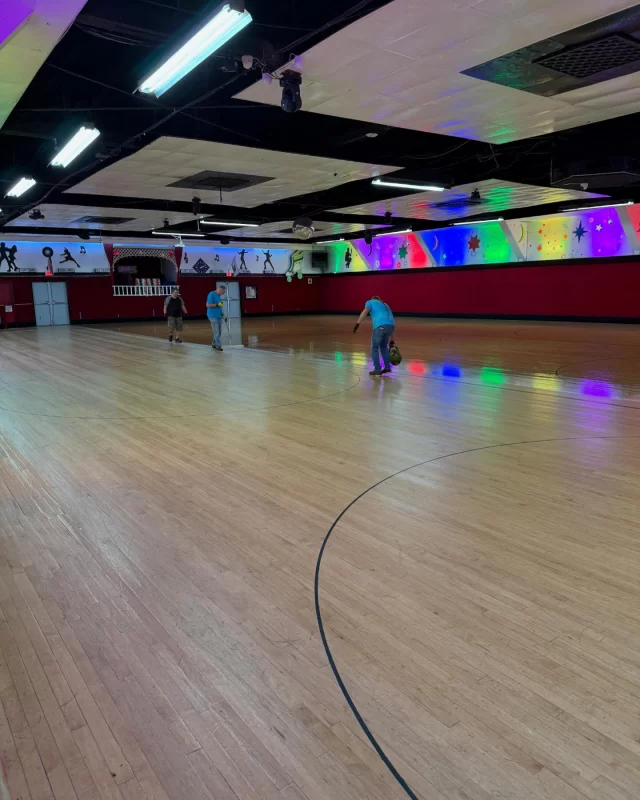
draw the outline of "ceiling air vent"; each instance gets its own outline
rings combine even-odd
[[[618,68],[636,61],[640,61],[640,42],[629,36],[618,34],[613,34],[608,36],[561,50],[537,59],[534,63],[562,74],[578,79],[582,79]]]
[[[168,185],[171,187],[207,191],[232,192],[251,187],[272,180],[270,177],[220,172],[206,170],[184,178]]]
[[[135,220],[135,218],[127,217],[116,217],[110,216],[106,217],[98,216],[85,216],[72,221],[72,224],[91,224],[108,226],[111,225],[121,225]]]

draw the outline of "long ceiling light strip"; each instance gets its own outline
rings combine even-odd
[[[95,140],[100,136],[100,131],[92,126],[82,126],[69,141],[56,155],[49,165],[54,166],[66,167]]]
[[[18,198],[34,186],[36,185],[36,181],[31,178],[27,178],[23,177],[9,189],[5,196]]]
[[[604,204],[596,206],[580,207],[564,209],[563,213],[574,211],[595,210],[604,209],[614,207],[620,207],[632,205],[634,204],[633,201],[624,201],[626,202]]]
[[[208,22],[139,87],[139,91],[159,97],[212,54],[245,28],[252,20],[251,14],[245,10],[243,1],[232,0],[218,8]]]
[[[372,181],[372,185],[380,187],[395,188],[407,189],[415,191],[424,191],[441,192],[446,191],[444,187],[432,185],[422,185],[412,184],[376,179]]]
[[[201,238],[205,238],[205,234],[192,233],[188,233],[175,231],[155,231],[151,231],[152,235],[161,236],[182,237]]]
[[[252,228],[260,227],[260,225],[255,223],[236,222],[220,221],[211,221],[202,219],[199,224],[214,226],[222,226],[229,227],[238,226]]]
[[[477,226],[477,225],[504,221],[504,217],[497,217],[497,218],[478,220],[463,221],[451,223],[455,226]]]
[[[342,238],[330,240],[323,240],[309,242],[313,245],[326,244],[330,244],[345,241],[344,237]]]
[[[410,228],[398,231],[388,231],[381,233],[374,234],[374,238],[379,238],[384,236],[397,235],[401,235],[411,233],[414,231]]]

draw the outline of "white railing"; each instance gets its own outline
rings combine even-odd
[[[174,289],[180,287],[172,286],[119,286],[117,285],[113,287],[114,296],[147,296],[162,297],[170,295]]]

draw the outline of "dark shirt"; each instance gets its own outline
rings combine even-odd
[[[180,297],[176,298],[170,297],[167,302],[166,309],[167,315],[173,317],[180,317],[182,314],[182,310],[183,302]]]

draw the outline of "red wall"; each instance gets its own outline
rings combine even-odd
[[[310,285],[306,277],[288,283],[283,277],[253,276],[240,278],[243,313],[247,315],[316,312],[358,312],[373,294],[380,295],[398,313],[450,315],[560,317],[640,319],[640,260],[634,261],[593,261],[580,263],[471,269],[452,268],[441,270],[365,273],[314,276]],[[66,278],[71,321],[110,319],[151,318],[162,315],[163,298],[130,297],[114,298],[109,275]],[[0,284],[12,283],[16,323],[34,323],[34,314],[31,283],[44,277],[0,277]],[[181,279],[181,290],[190,315],[202,317],[205,313],[206,296],[220,278],[190,278]],[[257,300],[248,300],[243,297],[246,284],[257,286]]]
[[[640,260],[632,262],[613,262],[593,261],[580,263],[481,269],[450,268],[443,270],[342,274],[322,277],[322,307],[327,311],[359,311],[371,295],[379,295],[397,312],[422,314],[453,315],[614,318],[640,318]]]

